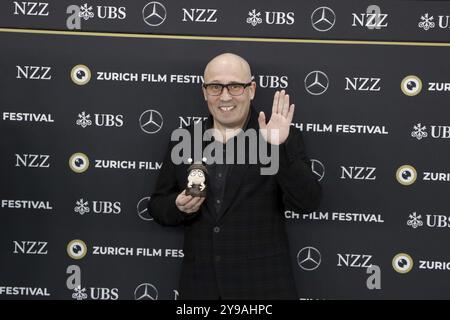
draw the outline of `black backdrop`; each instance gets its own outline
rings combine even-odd
[[[145,207],[157,176],[171,131],[208,115],[201,93],[203,68],[209,59],[222,52],[235,52],[248,60],[258,86],[254,105],[268,113],[275,90],[287,89],[297,107],[292,125],[302,131],[314,170],[324,189],[324,199],[317,213],[279,212],[286,217],[298,290],[302,299],[450,298],[450,255],[448,251],[450,219],[448,202],[450,179],[449,61],[450,3],[431,1],[377,1],[378,10],[365,1],[245,1],[191,1],[182,3],[173,1],[91,1],[82,12],[94,15],[87,20],[78,16],[80,30],[67,23],[74,14],[68,1],[27,2],[3,0],[0,6],[0,128],[1,142],[0,217],[0,299],[177,299],[177,282],[182,253],[183,228],[164,228],[152,221]],[[90,81],[80,86],[71,76],[71,69],[83,64],[85,74],[91,73]],[[107,80],[112,74],[136,77],[136,81]],[[148,16],[154,6],[164,21]],[[78,152],[82,154],[71,167],[68,160]],[[87,171],[76,172],[89,159]],[[396,176],[398,168],[408,167]],[[120,161],[121,168],[110,167]],[[405,78],[406,90],[400,86]]]

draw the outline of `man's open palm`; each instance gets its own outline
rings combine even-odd
[[[293,117],[295,105],[289,105],[289,95],[283,90],[280,92],[276,91],[273,102],[272,113],[268,123],[266,123],[266,118],[264,112],[260,112],[258,120],[260,128],[261,133],[263,137],[268,143],[272,144],[277,145],[281,144],[285,142],[289,134],[290,127]]]

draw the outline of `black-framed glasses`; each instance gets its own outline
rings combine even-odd
[[[248,82],[250,83],[236,83],[222,84],[218,83],[202,84],[205,89],[207,94],[211,96],[218,96],[222,93],[224,88],[226,87],[229,94],[233,96],[239,96],[243,94],[245,89],[246,88],[252,84],[252,82]]]

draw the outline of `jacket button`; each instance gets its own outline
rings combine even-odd
[[[213,229],[215,233],[219,233],[220,231],[220,227],[216,226],[217,227],[213,227],[215,228]]]
[[[217,255],[216,257],[215,255],[215,261],[218,262],[221,260],[221,256]]]

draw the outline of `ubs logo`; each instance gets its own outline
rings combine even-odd
[[[248,17],[246,18],[246,22],[254,27],[264,22],[269,25],[293,25],[295,22],[295,16],[294,12],[267,11],[265,11],[263,15],[261,12],[258,12],[254,9],[248,12]]]

